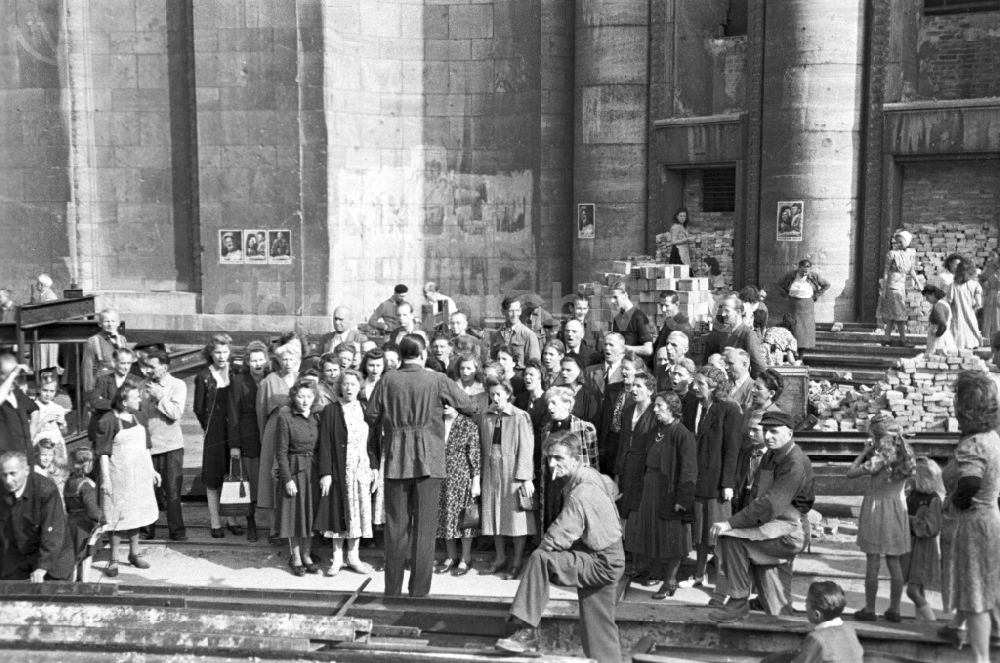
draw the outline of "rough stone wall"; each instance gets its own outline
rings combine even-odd
[[[700,2],[675,2],[676,40],[671,66],[679,73],[670,116],[679,117],[698,116],[739,112],[746,108],[746,80],[747,36],[723,36],[729,4],[728,0],[704,0]],[[697,71],[698,75],[683,74]]]
[[[919,65],[917,88],[920,97],[928,99],[963,99],[1000,96],[1000,11],[987,12],[975,12],[922,17],[917,42]]]
[[[66,227],[66,204],[69,199],[69,141],[59,109],[63,99],[59,70],[60,32],[62,21],[57,2],[14,1],[0,3],[0,22],[6,30],[4,39],[0,39],[0,234],[6,239],[0,242],[0,287],[12,288],[16,301],[26,301],[29,295],[30,279],[41,272],[48,272],[64,287],[69,277],[69,248]]]
[[[982,268],[989,253],[1000,241],[1000,172],[992,160],[909,163],[905,165],[902,189],[902,211],[903,227],[914,234],[913,247],[917,254],[917,272],[923,279],[930,279],[940,271],[945,257],[953,252],[971,258]],[[911,309],[910,329],[921,333],[925,331],[929,307],[917,291],[910,291],[908,297]]]

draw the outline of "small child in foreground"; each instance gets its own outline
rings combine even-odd
[[[806,611],[809,622],[814,625],[813,630],[808,634],[797,652],[784,652],[771,655],[763,659],[762,663],[863,663],[864,651],[852,626],[844,623],[841,618],[846,602],[842,588],[837,583],[830,581],[812,582],[809,587],[806,599]]]

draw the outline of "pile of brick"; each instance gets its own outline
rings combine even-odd
[[[869,416],[879,411],[878,403],[883,402],[882,394],[884,387],[878,385],[874,387],[862,386],[856,388],[848,384],[838,384],[824,380],[819,382],[811,381],[809,392],[810,413],[816,416],[818,420],[814,430],[825,432],[866,432]]]
[[[958,423],[954,415],[952,385],[960,372],[966,370],[989,371],[988,365],[970,350],[964,350],[956,355],[923,355],[898,361],[895,368],[888,370],[886,381],[889,388],[884,393],[885,402],[883,408],[892,413],[905,429],[912,432],[958,432]]]
[[[623,281],[627,286],[632,300],[659,329],[663,321],[658,306],[660,293],[664,290],[676,290],[680,301],[680,310],[695,324],[710,320],[714,302],[707,277],[692,277],[688,265],[673,265],[654,260],[647,256],[636,256],[625,259],[613,261],[612,272],[602,274],[603,283],[581,284],[579,290],[599,296],[609,294],[611,285]]]
[[[734,281],[733,261],[734,257],[734,234],[732,229],[705,232],[689,231],[693,241],[689,246],[691,265],[696,271],[700,270],[705,256],[712,256],[719,261],[721,271],[726,283],[732,285]],[[671,247],[667,242],[667,233],[663,233],[656,236],[656,261],[665,262],[669,261]]]
[[[903,224],[903,228],[913,234],[913,241],[911,245],[916,254],[915,269],[921,284],[934,279],[943,268],[944,261],[947,256],[954,253],[973,260],[980,268],[998,242],[998,230],[993,224],[984,223],[941,222],[933,224]],[[907,327],[910,332],[925,334],[930,305],[925,302],[918,289],[910,289],[907,296],[910,313]]]

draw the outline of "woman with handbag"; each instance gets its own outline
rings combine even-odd
[[[333,557],[326,576],[335,576],[344,565],[343,543],[347,548],[346,565],[358,574],[370,574],[373,569],[359,558],[359,538],[372,538],[372,494],[376,488],[376,480],[379,470],[379,454],[369,427],[364,418],[364,410],[358,399],[364,378],[355,369],[346,369],[341,373],[340,384],[341,398],[327,406],[320,417],[319,437],[317,455],[320,494],[317,503],[314,529],[333,540]]]
[[[506,579],[518,579],[522,569],[522,560],[526,537],[535,534],[533,471],[534,436],[529,415],[511,405],[513,389],[509,381],[490,379],[486,385],[491,405],[489,410],[480,417],[480,439],[482,463],[481,487],[482,499],[482,535],[495,537],[495,558],[485,574],[500,573],[507,567],[505,541],[508,537],[513,538],[513,559]]]
[[[202,470],[201,474],[206,490],[211,538],[224,538],[225,531],[220,512],[220,490],[231,458],[239,458],[239,449],[230,450],[228,444],[228,432],[229,396],[231,379],[230,370],[230,347],[232,340],[228,334],[218,334],[213,336],[202,352],[207,364],[195,377],[194,412],[203,430]],[[242,536],[245,530],[236,523],[235,518],[225,517],[225,526],[234,536]]]
[[[139,552],[139,529],[154,524],[160,515],[153,487],[160,485],[161,478],[154,468],[147,442],[147,432],[137,416],[142,400],[140,387],[126,380],[112,400],[111,409],[99,421],[95,450],[100,459],[102,506],[107,529],[111,531],[111,558],[105,573],[110,577],[118,576],[118,551],[122,535],[129,539],[129,562],[134,568],[149,569],[149,564]]]
[[[468,416],[460,415],[452,406],[444,405],[444,414],[446,448],[445,452],[446,474],[441,487],[438,516],[437,538],[445,540],[447,558],[435,567],[435,573],[441,574],[450,572],[452,576],[460,577],[466,575],[471,567],[471,550],[473,538],[479,534],[481,517],[479,508],[481,461],[479,430],[474,420]],[[459,557],[456,541],[461,539],[461,556]]]

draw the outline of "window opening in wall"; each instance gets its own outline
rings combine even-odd
[[[736,203],[736,168],[713,168],[704,170],[702,176],[702,211],[707,212],[734,212]]]
[[[726,22],[724,26],[724,32],[725,36],[744,36],[747,34],[748,16],[748,4],[747,0],[730,0],[726,16]]]
[[[980,12],[995,11],[1000,10],[1000,0],[924,0],[924,15],[937,15],[961,13]]]

